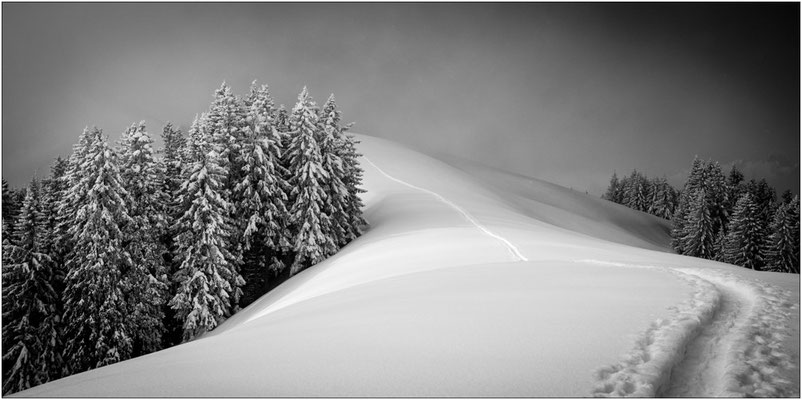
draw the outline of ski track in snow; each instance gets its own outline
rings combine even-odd
[[[799,396],[799,391],[785,377],[793,365],[791,358],[782,351],[784,338],[790,333],[789,321],[791,314],[799,306],[790,301],[790,293],[768,284],[743,279],[729,273],[708,269],[674,268],[636,265],[590,260],[577,260],[583,262],[664,270],[687,282],[693,288],[693,294],[689,300],[674,308],[672,317],[655,321],[637,337],[634,348],[617,363],[599,369],[596,374],[597,384],[592,393],[596,397],[622,396],[633,397],[774,397]]]
[[[463,217],[486,235],[491,237],[501,242],[508,250],[512,256],[514,261],[529,261],[518,249],[515,245],[505,238],[494,233],[485,227],[468,212],[456,204],[439,194],[435,192],[412,184],[392,176],[387,173],[370,160],[368,157],[363,155],[362,158],[366,161],[384,176],[391,180],[411,188],[431,195],[463,215]]]

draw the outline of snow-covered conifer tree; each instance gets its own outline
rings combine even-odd
[[[777,207],[771,227],[771,234],[769,238],[769,248],[767,256],[767,265],[771,271],[784,272],[799,273],[800,230],[799,197],[793,197],[790,203],[783,203]]]
[[[751,179],[746,185],[745,190],[751,194],[754,202],[759,210],[759,214],[762,219],[765,226],[769,226],[773,218],[776,206],[776,200],[777,198],[775,189],[769,185],[765,179],[758,181]]]
[[[707,204],[710,209],[709,213],[713,223],[713,231],[716,235],[720,230],[725,229],[728,222],[729,214],[726,206],[729,201],[728,195],[728,189],[725,177],[718,162],[709,161],[706,166],[704,186],[708,197]]]
[[[263,85],[258,88],[253,86],[246,102],[249,106],[248,117],[248,125],[244,127],[238,162],[241,166],[243,174],[235,188],[235,198],[239,199],[238,212],[245,247],[242,272],[246,281],[244,303],[249,303],[263,294],[268,272],[283,269],[281,253],[291,248],[291,237],[288,227],[287,194],[289,187],[285,179],[286,173],[281,164],[281,145],[283,137],[273,126],[275,107],[267,86]]]
[[[64,303],[65,339],[65,364],[69,373],[95,368],[129,358],[132,350],[132,333],[129,308],[121,281],[132,261],[124,246],[125,236],[123,229],[132,222],[127,210],[128,194],[123,187],[116,161],[116,155],[99,129],[95,128],[81,136],[84,148],[71,162],[72,182],[66,198],[77,199],[73,205],[76,212],[68,231],[72,247],[67,259],[67,274],[65,282]]]
[[[285,133],[290,131],[290,123],[289,121],[290,117],[288,112],[282,103],[276,112],[274,120],[274,126],[279,133]]]
[[[182,212],[178,197],[178,191],[184,178],[184,171],[188,162],[186,158],[186,139],[180,130],[175,128],[169,121],[163,128],[161,135],[164,145],[160,151],[161,157],[159,161],[163,176],[161,189],[164,212],[167,224],[162,233],[161,241],[167,252],[164,258],[168,281],[168,301],[176,291],[177,287],[172,277],[179,268],[173,257],[176,252],[174,239],[177,233],[173,228]],[[165,332],[163,339],[165,347],[180,343],[182,336],[182,329],[181,324],[175,317],[174,309],[168,307],[164,307],[165,316],[164,320]]]
[[[650,189],[649,194],[649,198],[647,202],[648,206],[646,212],[653,215],[657,215],[659,206],[661,206],[660,201],[663,195],[664,191],[659,178],[655,178],[650,181],[649,187]]]
[[[122,283],[127,298],[127,302],[131,308],[129,317],[133,330],[133,357],[162,349],[162,340],[164,312],[163,307],[168,299],[168,283],[167,272],[163,257],[167,250],[161,241],[167,225],[163,200],[161,171],[154,157],[153,141],[143,121],[128,130],[122,143],[120,158],[122,162],[121,175],[123,186],[128,193],[126,208],[131,220],[125,227],[126,245],[125,249],[134,261],[122,276]]]
[[[684,234],[682,239],[684,243],[684,254],[691,256],[709,259],[713,259],[715,255],[715,241],[716,237],[713,228],[713,222],[710,212],[710,208],[707,203],[708,199],[708,195],[704,189],[696,190],[696,194],[691,202],[684,226]]]
[[[41,252],[44,222],[41,207],[39,180],[33,179],[29,186],[17,222],[15,245],[4,237],[2,274],[3,278],[2,294],[3,318],[3,362],[11,366],[3,371],[3,394],[19,391],[60,377],[61,357],[61,340],[58,310],[59,297],[53,286],[55,277],[54,266],[50,257]]]
[[[646,211],[648,208],[649,192],[648,181],[636,170],[633,171],[628,181],[625,205],[635,210],[642,211]]]
[[[780,197],[780,201],[785,204],[791,204],[794,200],[794,196],[790,189],[786,189],[781,195]]]
[[[725,229],[721,229],[717,234],[714,243],[714,252],[715,256],[711,259],[718,261],[723,261],[725,257],[724,252],[727,237],[725,233]]]
[[[697,195],[696,191],[703,188],[704,176],[704,163],[698,156],[694,158],[691,170],[682,191],[672,219],[672,226],[671,235],[672,239],[671,244],[672,248],[679,254],[685,254],[685,244],[683,240],[686,234],[684,226],[691,203]]]
[[[728,201],[726,206],[729,217],[732,215],[735,203],[745,189],[743,184],[744,176],[742,172],[738,169],[736,164],[733,164],[727,178],[727,183]]]
[[[273,126],[274,105],[267,86],[263,85],[257,89],[254,88],[250,97],[250,107],[248,115],[249,125],[245,127],[239,160],[243,174],[236,187],[240,200],[239,215],[245,222],[244,237],[246,246],[250,248],[253,243],[253,235],[259,232],[263,232],[266,247],[277,250],[291,246],[285,224],[287,194],[288,187],[282,172],[280,162],[282,150],[280,146],[283,136]]]
[[[10,187],[5,178],[2,178],[2,218],[7,224],[8,234],[13,235],[15,220],[20,207],[17,201],[16,191]]]
[[[228,250],[232,256],[230,268],[235,272],[231,277],[231,287],[238,287],[236,282],[242,262],[242,245],[244,232],[240,228],[240,224],[233,221],[240,218],[238,207],[240,200],[235,190],[236,184],[242,180],[244,173],[240,155],[244,129],[247,125],[247,109],[243,100],[235,96],[227,84],[223,82],[220,88],[215,91],[215,97],[204,119],[204,130],[209,136],[219,154],[217,163],[225,173],[220,176],[222,186],[218,189],[223,199],[228,205],[228,213],[223,217],[231,228],[230,238],[227,242]],[[237,310],[239,302],[240,290],[236,290],[232,295],[232,306]]]
[[[45,215],[44,223],[46,227],[43,238],[43,246],[42,251],[52,257],[57,264],[63,262],[63,249],[58,248],[58,230],[58,210],[68,186],[67,176],[68,162],[59,156],[51,167],[51,173],[50,177],[42,182],[42,210]]]
[[[296,254],[290,273],[294,274],[307,267],[323,260],[328,254],[329,249],[335,246],[334,239],[325,233],[332,231],[330,217],[323,212],[326,206],[327,197],[325,185],[329,177],[322,165],[322,157],[320,147],[317,141],[318,118],[315,104],[304,86],[290,119],[291,127],[291,141],[288,150],[290,182],[292,189],[290,196],[290,223],[295,232],[293,247]]]
[[[48,255],[52,261],[53,275],[52,285],[58,296],[59,300],[56,305],[57,315],[63,315],[63,306],[61,299],[64,289],[64,279],[66,275],[65,258],[70,249],[60,247],[61,238],[58,223],[59,209],[68,187],[67,174],[68,162],[59,156],[51,167],[51,174],[49,178],[42,181],[41,189],[42,217],[41,252]]]
[[[363,171],[358,159],[361,155],[357,152],[356,147],[357,142],[354,137],[346,133],[352,124],[341,126],[341,114],[338,108],[333,93],[324,105],[321,115],[323,137],[321,151],[324,156],[324,165],[332,165],[325,169],[337,179],[330,179],[329,188],[329,204],[332,210],[333,221],[337,235],[337,244],[340,248],[361,235],[361,226],[366,224],[362,214],[363,204],[359,194],[365,192],[361,187]],[[340,167],[336,166],[339,160]],[[330,152],[334,157],[328,155]]]
[[[65,187],[64,194],[58,205],[58,211],[56,217],[57,222],[56,237],[57,240],[56,247],[64,251],[74,248],[74,239],[69,232],[70,228],[74,225],[75,219],[78,209],[85,199],[82,197],[91,189],[85,186],[91,183],[82,178],[83,173],[81,164],[90,150],[94,131],[86,127],[79,137],[79,142],[73,145],[73,151],[67,161],[67,166],[65,174],[63,178]]]
[[[282,167],[285,174],[284,176],[286,181],[289,181],[290,177],[289,171],[290,167],[290,163],[289,154],[287,150],[290,146],[291,141],[293,136],[290,131],[290,116],[283,104],[282,104],[275,113],[273,121],[273,126],[280,135],[282,139],[281,142],[280,147],[283,151],[280,161]]]
[[[744,193],[736,203],[733,214],[728,225],[727,233],[724,242],[723,251],[720,257],[721,261],[760,271],[764,264],[766,240],[766,228],[760,215],[760,211],[749,193]]]
[[[630,187],[632,183],[629,175],[624,175],[620,180],[619,186],[620,196],[619,195],[620,202],[619,204],[629,207],[630,199]]]
[[[618,178],[616,171],[615,170],[612,176],[608,187],[606,191],[602,196],[603,199],[614,202],[620,204],[621,198],[621,185]]]
[[[648,212],[653,215],[666,219],[670,219],[673,214],[675,206],[674,203],[675,199],[674,190],[668,183],[665,177],[654,179],[651,184],[652,190],[652,196]]]
[[[182,132],[174,127],[170,121],[163,128],[161,136],[164,144],[162,149],[159,152],[162,156],[160,160],[161,168],[163,172],[162,190],[168,220],[172,219],[176,217],[178,204],[175,196],[181,184],[182,180],[184,165],[184,148],[186,144],[186,139],[182,134]]]
[[[345,176],[343,180],[346,186],[348,193],[348,199],[345,210],[349,220],[349,224],[346,233],[346,241],[340,244],[344,245],[355,239],[362,234],[362,227],[368,224],[363,217],[362,211],[364,204],[359,194],[367,192],[362,187],[362,179],[364,171],[357,159],[362,155],[356,151],[356,146],[359,142],[351,135],[345,134],[342,148],[343,152],[341,156],[344,164]]]
[[[177,230],[175,259],[180,265],[174,277],[178,291],[168,304],[176,311],[176,317],[182,322],[184,341],[188,341],[212,329],[231,315],[234,303],[241,293],[240,286],[245,283],[233,266],[234,259],[228,249],[231,227],[227,221],[230,206],[221,193],[227,171],[221,167],[220,146],[215,144],[211,135],[206,131],[205,118],[196,119],[191,128],[187,148],[188,158],[193,160],[186,170],[186,178],[178,192],[184,212],[175,225]]]
[[[324,105],[318,116],[318,126],[316,130],[317,141],[319,145],[321,157],[321,165],[327,176],[323,183],[327,200],[322,212],[330,218],[329,230],[322,233],[331,239],[328,248],[324,248],[323,253],[327,257],[335,253],[340,245],[347,242],[346,238],[350,223],[346,209],[349,198],[347,188],[343,181],[345,177],[344,164],[340,154],[341,140],[339,130],[339,112],[336,108],[335,97],[331,95]]]
[[[219,149],[220,155],[219,166],[230,173],[224,179],[225,190],[229,191],[233,190],[233,184],[229,184],[229,180],[235,183],[240,172],[237,162],[243,127],[246,126],[247,110],[243,101],[237,98],[224,81],[215,92],[215,96],[204,119],[205,129]]]

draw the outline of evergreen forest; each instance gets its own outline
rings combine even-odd
[[[734,165],[726,177],[717,161],[705,161],[695,157],[689,175],[681,191],[672,188],[664,178],[651,180],[635,170],[630,176],[619,179],[615,171],[602,198],[641,211],[646,212],[671,221],[671,247],[679,254],[719,261],[761,271],[799,273],[800,231],[800,199],[787,190],[777,199],[776,190],[767,183],[765,179],[745,181],[745,175]]]
[[[144,122],[134,123],[113,144],[99,128],[85,128],[68,159],[56,158],[47,177],[34,177],[24,190],[15,190],[2,180],[2,298],[3,394],[9,394],[62,377],[157,351],[201,336],[291,276],[326,259],[360,235],[366,224],[361,214],[362,173],[354,137],[346,133],[352,125],[343,123],[333,95],[319,108],[305,87],[292,110],[276,106],[267,86],[253,83],[247,95],[238,96],[223,82],[206,112],[196,116],[186,134],[168,122],[161,132],[163,147],[158,150]]]

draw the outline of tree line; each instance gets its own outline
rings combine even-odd
[[[615,171],[608,187],[602,198],[616,203],[666,219],[670,219],[673,214],[679,199],[679,192],[670,185],[665,177],[651,179],[634,169],[630,176],[625,176],[619,180]]]
[[[671,246],[679,254],[720,261],[756,270],[799,273],[800,229],[800,207],[799,196],[794,196],[787,189],[778,200],[775,189],[768,184],[765,179],[745,181],[743,173],[734,165],[726,177],[718,163],[711,160],[704,161],[696,157],[693,162],[690,174],[681,191],[661,189],[665,192],[672,192],[671,213],[662,207],[663,201],[657,186],[635,172],[629,178],[619,181],[615,173],[603,198],[668,219],[672,222]]]
[[[207,111],[196,117],[186,136],[169,123],[162,130],[163,148],[157,151],[144,122],[132,124],[113,146],[99,128],[84,129],[68,160],[57,157],[47,178],[34,177],[24,191],[12,190],[3,179],[3,299],[3,393],[8,394],[69,375],[146,354],[202,335],[282,281],[328,257],[359,236],[366,223],[361,214],[362,174],[354,137],[346,133],[351,125],[343,125],[333,94],[320,109],[304,87],[291,111],[276,106],[266,85],[252,85],[246,96],[235,96],[223,82]]]

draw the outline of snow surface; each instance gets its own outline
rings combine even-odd
[[[128,361],[72,376],[21,392],[18,396],[182,396],[187,397],[436,396],[723,396],[728,395],[799,396],[799,276],[746,270],[725,264],[670,254],[667,221],[542,181],[507,173],[463,161],[446,163],[385,140],[359,135],[365,178],[365,214],[371,229],[335,256],[295,276],[198,340]]]

